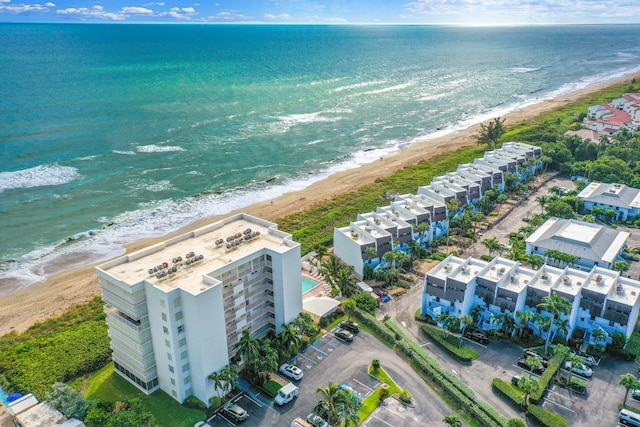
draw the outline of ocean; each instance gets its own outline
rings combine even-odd
[[[353,168],[402,149],[413,142],[451,133],[486,119],[602,81],[606,81],[640,70],[640,25],[527,26],[522,27],[257,25],[0,24],[0,217],[0,294],[6,295],[61,271],[122,254],[124,244],[168,233],[208,216],[219,215],[302,188],[335,172]]]

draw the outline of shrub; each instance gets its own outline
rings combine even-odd
[[[469,363],[479,357],[478,353],[466,347],[458,347],[447,341],[442,332],[435,328],[427,325],[421,325],[420,329],[431,338],[440,346],[446,350],[450,354],[463,363]]]
[[[213,396],[209,399],[210,409],[214,409],[214,410],[218,408],[222,405],[222,399],[218,396]]]
[[[411,403],[412,399],[412,395],[411,394],[408,390],[404,389],[405,390],[401,390],[399,394],[399,399],[404,402],[407,403]]]
[[[509,419],[507,423],[507,427],[527,427],[527,425],[525,421],[521,419],[517,418],[512,418],[514,419]]]
[[[372,296],[372,295],[367,292],[360,292],[352,295],[352,300],[356,303],[356,307],[372,315],[374,315],[379,306],[379,301]]]
[[[381,365],[379,360],[378,359],[374,359],[372,362],[372,366],[373,370],[377,372],[379,370]]]
[[[187,408],[200,410],[206,413],[207,407],[204,402],[203,402],[196,397],[194,396],[188,396],[181,405]],[[213,398],[213,396],[210,400],[210,403]]]
[[[506,382],[499,378],[494,378],[492,382],[492,387],[496,392],[504,397],[510,402],[521,409],[525,405],[524,398],[524,392],[517,388],[511,384]]]
[[[381,388],[378,396],[380,401],[381,402],[385,400],[390,394],[390,392],[388,388]]]
[[[433,252],[430,257],[432,259],[438,261],[442,261],[448,256],[444,253],[440,252]]]
[[[564,418],[539,406],[533,405],[529,405],[527,412],[527,416],[540,426],[551,427],[568,427],[568,421]]]
[[[531,403],[537,404],[542,398],[549,384],[556,374],[559,369],[561,365],[564,361],[566,356],[566,352],[562,352],[555,355],[550,361],[548,366],[544,372],[538,380],[540,388],[538,393],[531,394],[529,398]]]

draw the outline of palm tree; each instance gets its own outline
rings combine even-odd
[[[340,270],[343,266],[339,258],[332,254],[330,254],[327,259],[321,265],[321,272],[323,276],[332,287],[334,287]]]
[[[213,381],[215,390],[219,390],[224,391],[225,380],[224,377],[221,372],[212,372],[208,377],[209,379]]]
[[[524,400],[525,406],[529,406],[529,398],[531,394],[536,393],[540,391],[540,385],[536,379],[527,378],[523,378],[519,381],[518,386],[524,393]]]
[[[461,427],[462,423],[458,417],[454,415],[447,415],[443,420],[448,426],[453,427]]]
[[[555,293],[551,295],[543,297],[543,302],[537,305],[537,307],[547,311],[552,314],[551,322],[545,345],[545,353],[548,353],[548,347],[556,318],[561,315],[568,315],[571,308],[571,303],[565,298]]]
[[[319,266],[320,268],[324,261],[324,258],[328,255],[328,251],[326,247],[322,245],[318,245],[315,250],[315,254],[314,259],[318,268]]]
[[[330,382],[326,388],[318,388],[316,392],[321,393],[323,398],[317,403],[313,409],[313,412],[321,416],[327,420],[330,425],[338,425],[343,421],[344,407],[350,405],[351,403],[345,392],[347,391],[333,382]]]
[[[382,255],[385,261],[385,269],[387,272],[392,268],[394,268],[396,259],[397,259],[397,252],[395,251],[389,251]]]
[[[534,227],[527,225],[522,227],[517,231],[522,234],[525,238],[532,234],[535,230],[535,227]]]
[[[640,388],[640,383],[633,374],[629,373],[619,376],[619,384],[626,388],[625,398],[623,403],[623,407],[625,406],[628,395],[630,389],[635,389]]]
[[[511,315],[505,315],[502,325],[502,327],[506,334],[511,335],[515,328],[516,327],[516,323],[514,317]]]
[[[447,202],[446,205],[448,213],[447,240],[447,249],[449,246],[449,242],[451,227],[451,221],[455,216],[458,212],[460,208],[460,200],[454,198]]]
[[[464,315],[460,317],[460,322],[464,325],[462,329],[462,330],[463,335],[468,326],[473,324],[473,319],[471,316],[467,315]]]
[[[527,358],[525,362],[528,367],[529,367],[530,371],[529,379],[532,375],[535,369],[536,370],[537,370],[542,367],[542,363],[538,357],[532,356],[527,357]]]
[[[541,195],[535,198],[536,202],[540,205],[542,210],[542,214],[544,214],[544,208],[549,202],[550,201],[549,196],[545,195]]]
[[[533,254],[528,255],[527,258],[527,263],[529,263],[533,269],[538,269],[544,265],[544,259],[545,258],[540,255],[536,254],[531,253]]]
[[[259,348],[259,344],[258,340],[253,337],[249,329],[245,329],[239,341],[234,344],[234,348],[237,354],[241,356],[245,363],[250,364],[254,361],[260,357]]]
[[[557,322],[556,326],[558,333],[560,333],[563,338],[566,338],[566,336],[568,332],[570,327],[570,323],[568,319],[559,319]]]
[[[490,322],[494,324],[496,327],[496,329],[494,329],[494,338],[498,330],[500,330],[505,317],[506,316],[502,313],[492,313],[490,317]]]
[[[377,249],[374,247],[367,247],[365,250],[365,254],[367,257],[367,261],[370,265],[371,263],[371,259],[377,256]]]
[[[483,313],[484,312],[484,308],[481,306],[480,305],[476,305],[470,310],[470,314],[474,320],[475,321],[479,323],[480,319],[480,317]]]
[[[595,344],[598,345],[599,342],[604,341],[605,341],[607,337],[607,333],[601,328],[597,328],[591,332],[591,334],[593,338]]]
[[[572,389],[571,387],[571,383],[573,375],[573,369],[571,369],[575,366],[579,366],[583,365],[584,361],[582,357],[581,357],[576,354],[570,354],[566,356],[566,361],[569,365],[569,377],[568,382],[570,394]]]
[[[441,313],[436,316],[436,320],[438,324],[440,324],[441,327],[443,332],[443,336],[445,336],[445,334],[446,328],[449,322],[449,315],[445,313]]]
[[[302,340],[301,335],[299,331],[293,322],[288,324],[282,324],[283,328],[278,337],[278,341],[279,345],[284,351],[287,357],[287,358],[297,353],[302,345]]]
[[[428,222],[423,222],[419,224],[417,224],[414,228],[414,230],[418,232],[419,236],[419,243],[422,242],[422,237],[423,239],[424,234],[430,230],[430,226]]]
[[[355,301],[351,299],[347,299],[342,302],[342,305],[345,312],[348,316],[348,320],[350,320],[350,317],[352,313],[356,307],[356,305]]]
[[[532,320],[533,316],[533,312],[529,311],[519,311],[515,313],[519,320],[520,328],[519,335],[519,339],[521,339],[524,330],[527,326],[528,322]]]
[[[501,249],[502,251],[502,246],[498,240],[496,239],[498,238],[492,237],[494,238],[484,239],[482,243],[489,251],[489,255],[492,256],[494,252],[498,252],[499,253]]]
[[[524,254],[524,252],[520,245],[518,245],[514,244],[508,251],[508,258],[514,261],[519,261],[523,258]]]
[[[418,258],[421,252],[422,248],[419,241],[417,240],[412,240],[412,241],[408,243],[408,247],[410,255],[412,261]]]
[[[276,371],[278,368],[278,354],[276,350],[271,347],[270,339],[266,338],[259,341],[259,357],[253,362],[252,366],[256,377],[259,381],[259,385],[263,385],[269,378],[272,372]]]
[[[220,372],[220,374],[224,383],[223,387],[226,395],[231,391],[238,386],[238,369],[237,365],[233,364],[227,364]]]
[[[353,295],[356,291],[356,279],[354,273],[354,267],[350,265],[348,266],[343,266],[339,271],[335,281],[335,285],[340,289],[343,295],[348,298]]]

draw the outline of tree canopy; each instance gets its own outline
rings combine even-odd
[[[480,126],[480,129],[475,137],[477,144],[482,145],[486,145],[490,150],[497,146],[499,141],[501,137],[506,131],[504,124],[505,120],[499,117],[492,120],[486,125],[483,122]]]

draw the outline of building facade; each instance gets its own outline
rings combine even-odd
[[[613,219],[625,221],[629,219],[633,219],[640,215],[640,190],[621,184],[611,183],[611,184],[592,182],[579,193],[577,197],[584,201],[584,210],[591,211],[596,208],[606,209],[615,211],[616,215]]]
[[[159,388],[180,402],[192,395],[205,402],[217,394],[209,375],[222,369],[235,355],[234,346],[246,328],[255,338],[262,338],[272,331],[278,333],[282,325],[293,321],[302,310],[301,268],[300,245],[292,240],[290,234],[279,231],[276,224],[243,213],[234,216],[105,263],[96,268],[105,304],[115,370],[147,394]]]
[[[602,329],[606,334],[606,342],[611,342],[612,334],[619,331],[629,338],[635,326],[640,306],[640,282],[622,276],[617,272],[600,267],[594,267],[588,271],[577,270],[569,267],[562,269],[546,265],[537,271],[522,266],[517,262],[497,257],[490,261],[471,258],[464,259],[451,255],[434,267],[425,275],[421,313],[436,320],[440,314],[459,317],[477,312],[478,327],[483,330],[491,330],[499,328],[493,315],[499,313],[513,318],[518,322],[517,312],[529,311],[551,318],[551,314],[538,307],[545,297],[556,293],[569,300],[571,307],[569,314],[562,318],[568,320],[567,338],[573,336],[583,337],[586,342],[596,344],[592,337],[592,331]],[[537,334],[546,338],[547,332],[542,332],[534,320],[527,325]],[[550,333],[555,335],[559,332],[557,326]]]

